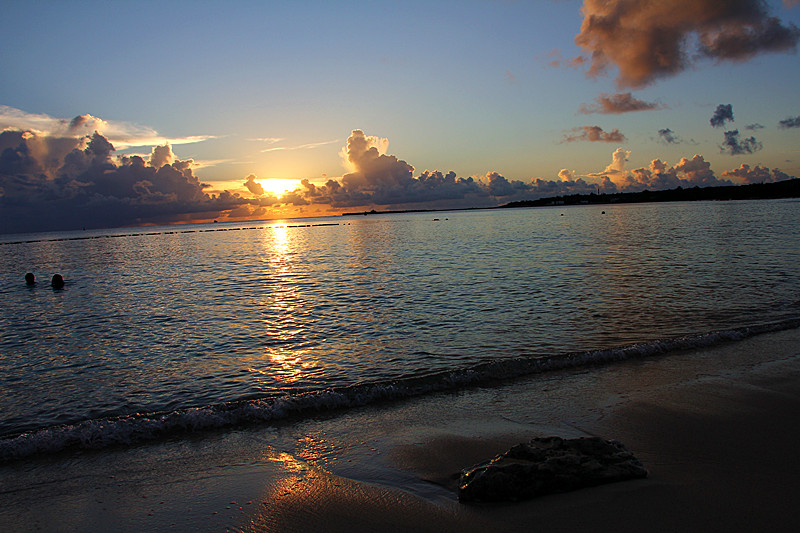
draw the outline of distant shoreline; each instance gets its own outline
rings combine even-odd
[[[615,204],[715,200],[720,201],[795,198],[800,197],[800,177],[773,183],[765,183],[741,185],[707,187],[677,188],[668,190],[656,191],[645,190],[640,192],[620,193],[600,193],[564,195],[537,199],[512,202],[498,206],[462,208],[434,209],[419,209],[376,211],[376,210],[342,213],[341,216],[358,216],[392,214],[455,211],[483,210],[524,207],[542,207],[568,205],[598,205]]]

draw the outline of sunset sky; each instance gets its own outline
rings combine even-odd
[[[800,1],[625,0],[289,2],[36,2],[11,0],[3,3],[0,39],[0,233],[220,219],[271,218],[341,213],[345,211],[486,206],[558,194],[635,190],[773,181],[800,175],[800,62],[796,53],[800,32]]]

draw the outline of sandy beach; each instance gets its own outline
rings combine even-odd
[[[0,528],[5,531],[392,531],[754,531],[795,531],[799,529],[800,459],[796,444],[800,439],[800,329],[759,336],[706,349],[610,365],[541,375],[493,386],[360,409],[283,425],[255,428],[129,448],[66,455],[2,466],[0,473]],[[517,504],[467,505],[458,503],[452,490],[459,470],[503,452],[512,445],[545,434],[566,437],[596,435],[623,442],[650,471],[649,478],[545,497]]]

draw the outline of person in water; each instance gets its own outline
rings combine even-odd
[[[34,274],[29,272],[25,274],[25,278],[26,284],[30,286],[35,284],[35,278]]]
[[[51,284],[54,289],[60,289],[64,287],[64,282],[63,277],[59,274],[55,274],[52,279]]]

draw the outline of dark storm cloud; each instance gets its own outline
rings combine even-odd
[[[571,129],[573,133],[564,135],[562,142],[590,141],[591,142],[609,142],[620,143],[626,141],[626,138],[617,128],[609,132],[605,132],[600,126],[584,126]]]
[[[733,130],[724,132],[724,141],[722,145],[720,145],[720,151],[732,155],[750,154],[760,150],[763,148],[763,144],[752,137],[740,139],[739,135],[739,130]]]
[[[761,0],[659,0],[585,0],[582,8],[583,20],[580,32],[574,40],[590,57],[589,76],[603,75],[612,64],[618,68],[617,87],[644,87],[658,79],[674,75],[691,66],[697,58],[707,58],[718,61],[743,61],[759,54],[794,50],[800,37],[800,30],[791,23],[785,24],[769,13],[767,4]]]
[[[81,137],[51,137],[30,132],[6,131],[0,135],[0,224],[4,232],[27,232],[131,225],[146,223],[164,223],[214,218],[223,212],[248,202],[226,191],[217,195],[205,194],[205,187],[192,172],[192,160],[181,161],[176,158],[168,145],[155,147],[148,161],[139,156],[115,157],[113,145],[99,133]],[[69,129],[82,130],[86,124],[98,119],[84,114],[70,122]]]
[[[734,121],[733,113],[731,104],[719,104],[715,110],[710,120],[711,127],[723,127],[726,121]]]
[[[793,128],[800,128],[800,116],[795,117],[790,117],[779,122],[779,127],[786,129]]]
[[[663,105],[656,103],[643,101],[633,97],[631,93],[606,94],[604,93],[595,99],[596,103],[591,105],[581,104],[578,112],[582,114],[600,113],[601,114],[618,114],[641,111],[664,109]]]

